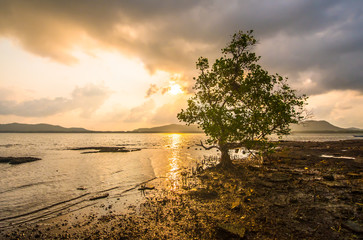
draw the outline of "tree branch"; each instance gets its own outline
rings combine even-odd
[[[201,141],[200,140],[200,144],[196,144],[197,146],[201,146],[202,147],[206,150],[209,150],[213,148],[219,149],[219,147],[214,145],[209,147],[204,146],[203,142]]]

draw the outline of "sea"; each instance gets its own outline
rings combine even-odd
[[[97,201],[90,201],[90,198],[107,193],[109,199],[119,202],[130,202],[130,189],[137,193],[137,187],[157,178],[167,179],[171,182],[178,183],[178,174],[182,171],[193,168],[204,159],[210,157],[218,157],[219,153],[215,150],[207,151],[195,145],[206,139],[204,134],[167,134],[151,133],[147,134],[135,133],[0,133],[0,157],[21,157],[28,156],[41,158],[41,160],[17,165],[11,165],[7,163],[0,163],[0,230],[26,223],[30,223],[50,219],[63,214],[80,211],[95,205]],[[282,140],[305,141],[322,141],[356,139],[352,134],[292,134]],[[71,150],[72,148],[91,147],[114,147],[141,148],[141,150],[132,152],[108,152],[90,153],[84,150]]]

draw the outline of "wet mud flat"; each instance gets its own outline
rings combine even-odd
[[[144,200],[138,204],[130,204],[125,212],[112,211],[102,216],[87,214],[77,220],[68,218],[61,218],[46,222],[19,227],[2,232],[0,236],[3,239],[128,239],[363,239],[363,141],[358,140],[331,142],[282,142],[276,152],[262,163],[244,160],[235,160],[235,168],[231,169],[210,168],[196,174],[180,173],[182,179],[177,187],[166,179],[156,179],[159,181],[149,183],[156,188],[144,191]]]

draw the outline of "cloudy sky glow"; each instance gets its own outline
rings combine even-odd
[[[130,130],[140,127],[148,127],[177,122],[176,113],[186,105],[186,101],[192,92],[193,79],[198,73],[195,69],[195,62],[201,55],[213,61],[235,31],[253,29],[259,42],[255,50],[261,57],[261,65],[270,71],[288,77],[291,85],[300,92],[310,95],[308,108],[313,112],[314,119],[324,119],[342,127],[363,127],[363,30],[363,2],[352,0],[339,1],[335,0],[279,0],[273,1],[231,0],[227,2],[222,0],[152,1],[146,0],[124,1],[111,1],[85,0],[73,1],[39,0],[0,0],[0,123],[20,122],[27,123],[38,123],[42,122],[70,127],[83,127],[95,130]]]

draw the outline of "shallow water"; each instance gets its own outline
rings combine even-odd
[[[71,206],[81,208],[88,204],[91,196],[101,192],[108,192],[115,195],[120,193],[152,178],[163,176],[171,178],[182,168],[188,168],[207,154],[213,154],[213,152],[205,152],[193,146],[204,137],[200,134],[0,134],[0,156],[30,156],[43,158],[42,160],[18,165],[0,164],[0,227],[7,225],[11,222],[15,223],[56,214]],[[123,146],[131,148],[141,148],[141,151],[125,153],[100,153],[84,154],[80,151],[69,150],[70,148],[91,146]]]
[[[112,197],[122,196],[137,185],[156,177],[166,177],[172,182],[177,180],[177,173],[183,169],[192,167],[205,156],[219,154],[215,151],[206,151],[194,145],[205,138],[203,134],[59,134],[32,134],[28,133],[20,134],[0,133],[0,156],[30,156],[43,158],[42,160],[18,165],[0,164],[0,229],[12,224],[42,219],[56,215],[70,209],[74,211],[93,204],[88,199],[95,195],[106,192]],[[68,150],[72,148],[90,146],[123,146],[131,148],[141,148],[141,151],[125,153],[100,153],[84,154],[80,151]],[[321,141],[351,139],[355,137],[351,134],[296,134],[285,138],[289,140],[308,140]]]

